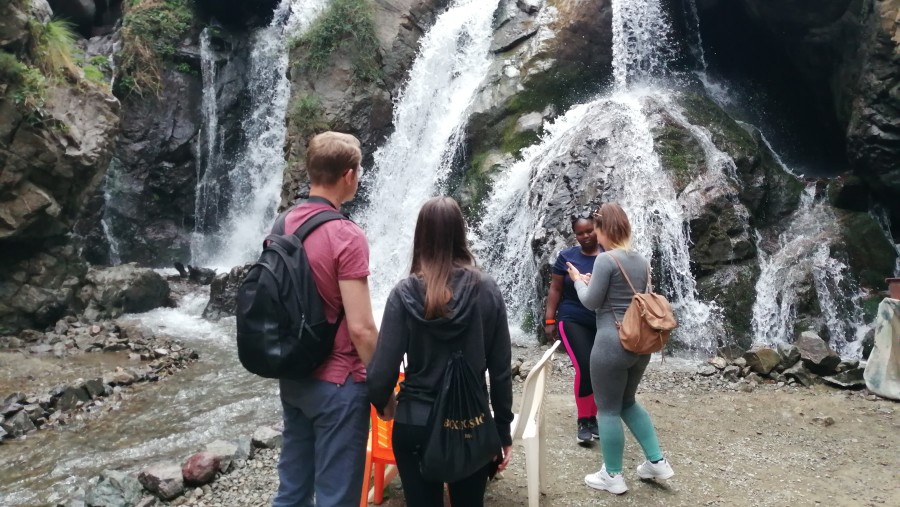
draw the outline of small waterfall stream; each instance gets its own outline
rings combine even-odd
[[[883,209],[878,209],[873,212],[873,215],[884,233],[885,237],[894,248],[897,254],[897,257],[893,277],[900,277],[900,244],[896,241],[891,232],[891,222],[887,211]]]
[[[288,58],[288,44],[292,37],[306,29],[327,4],[329,0],[281,0],[270,25],[258,30],[252,35],[248,90],[250,98],[250,107],[242,125],[243,135],[249,144],[234,161],[221,161],[218,157],[221,147],[215,104],[215,65],[209,63],[209,35],[204,36],[205,43],[204,70],[209,67],[210,75],[204,75],[204,100],[206,152],[203,157],[204,173],[198,180],[198,228],[192,243],[192,260],[195,264],[229,268],[253,259],[258,252],[278,205],[283,171],[285,164],[283,152],[286,130],[285,118],[290,94],[290,83],[287,76]],[[229,195],[221,195],[223,187],[228,189]],[[227,171],[225,178],[219,170]],[[228,185],[221,185],[223,178]]]
[[[371,244],[372,292],[376,308],[383,303],[394,284],[408,273],[411,257],[413,232],[419,209],[426,200],[442,191],[460,140],[461,130],[465,125],[472,100],[490,65],[489,47],[491,42],[493,14],[497,0],[457,0],[437,18],[434,25],[422,39],[419,52],[410,72],[410,76],[395,106],[393,123],[396,130],[375,154],[375,169],[367,206],[361,213],[361,223]]]
[[[831,256],[831,242],[835,235],[836,219],[826,202],[816,199],[815,184],[811,182],[803,192],[800,205],[787,229],[778,237],[778,248],[769,256],[759,244],[761,274],[757,282],[752,322],[754,341],[767,346],[793,342],[798,308],[813,301],[820,307],[825,327],[830,335],[830,346],[845,356],[858,356],[860,340],[865,331],[857,286],[847,277],[848,267]]]
[[[116,158],[112,158],[106,173],[103,184],[104,200],[105,205],[101,219],[101,227],[109,248],[108,257],[109,264],[114,266],[121,264],[121,259],[119,245],[116,235],[113,229],[112,216],[108,206],[115,201],[115,191],[117,187],[117,180],[120,176],[120,164]]]

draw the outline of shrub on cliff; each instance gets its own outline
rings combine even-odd
[[[134,92],[142,95],[147,92],[158,93],[162,67],[166,60],[171,60],[179,43],[191,26],[193,15],[187,0],[126,0],[123,5],[124,9],[121,33],[122,49],[118,57],[119,66],[116,77],[116,92],[120,95]]]
[[[301,50],[297,64],[304,72],[319,73],[329,66],[333,53],[340,51],[347,51],[353,63],[355,77],[366,82],[374,81],[380,77],[381,71],[377,58],[378,41],[376,36],[372,7],[368,0],[333,0],[327,9],[304,34],[292,41],[292,46]]]

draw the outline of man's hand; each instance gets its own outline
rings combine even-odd
[[[372,313],[371,302],[367,278],[347,280],[339,280],[339,285],[350,338],[364,364],[368,365],[371,361],[376,347],[378,332]]]

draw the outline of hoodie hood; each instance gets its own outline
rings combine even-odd
[[[403,305],[419,326],[428,328],[428,334],[439,340],[451,340],[467,330],[474,312],[478,296],[478,289],[481,273],[474,269],[457,268],[451,273],[450,284],[452,295],[451,299],[447,306],[448,312],[446,316],[428,320],[424,318],[425,286],[425,281],[416,275],[411,275],[397,286]]]

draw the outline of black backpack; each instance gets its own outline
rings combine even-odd
[[[265,239],[263,251],[258,260],[249,270],[238,291],[236,305],[238,355],[241,363],[248,371],[266,378],[289,379],[304,379],[330,355],[333,348],[335,335],[343,317],[343,310],[334,325],[328,322],[302,242],[312,231],[325,222],[347,218],[335,210],[324,210],[307,219],[293,234],[284,234],[284,212],[277,220],[272,233]]]

